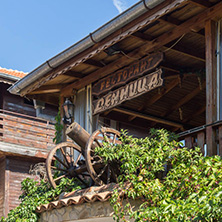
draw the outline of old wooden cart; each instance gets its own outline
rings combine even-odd
[[[116,182],[117,177],[118,173],[118,168],[111,163],[104,164],[102,158],[95,154],[95,148],[99,146],[103,146],[103,142],[107,142],[112,144],[116,144],[120,143],[119,136],[120,138],[120,132],[114,129],[104,127],[98,130],[94,131],[91,135],[78,124],[79,123],[74,122],[67,128],[66,133],[74,142],[64,142],[59,144],[52,149],[49,153],[46,162],[46,168],[49,181],[51,185],[55,188],[62,178],[66,177],[71,178],[76,178],[87,185],[85,181],[90,181],[91,179],[98,185],[106,184],[112,182]],[[55,179],[54,174],[58,175]],[[57,162],[55,165],[55,160]]]

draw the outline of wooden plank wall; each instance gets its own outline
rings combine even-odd
[[[54,131],[54,125],[53,125],[46,121],[39,121],[35,119],[28,118],[28,116],[16,116],[16,113],[6,113],[8,112],[2,113],[0,110],[0,123],[3,127],[0,130],[1,135],[2,133],[1,141],[11,143],[22,145],[29,147],[33,147],[42,149],[46,149],[50,150],[54,145],[53,141],[55,129]]]
[[[35,116],[36,114],[35,110],[33,105],[25,104],[24,100],[25,99],[19,96],[13,95],[8,92],[7,89],[10,85],[2,83],[0,83],[0,87],[2,88],[2,99],[3,97],[2,105],[2,109],[10,111],[24,114],[32,116]]]
[[[0,159],[0,219],[4,214],[4,197],[5,181],[5,159],[6,158],[2,157]]]
[[[7,88],[11,85],[0,83],[0,87],[2,88],[2,94],[1,94],[3,99],[2,102],[2,109],[27,115],[36,117],[36,112],[32,103],[32,100],[28,100],[22,97],[10,94],[7,90]],[[45,104],[45,108],[43,111],[43,113],[48,114],[46,115],[56,116],[58,111],[58,108],[54,106],[47,104]]]
[[[7,157],[6,160],[6,170],[8,170],[8,178],[6,186],[8,187],[8,193],[7,191],[5,192],[9,195],[7,196],[8,202],[8,210],[10,210],[14,208],[19,205],[20,202],[19,197],[22,193],[21,188],[21,182],[28,177],[33,178],[35,177],[29,174],[30,167],[38,162],[38,160],[25,159],[21,158],[13,157]]]
[[[147,137],[149,134],[149,129],[140,128],[138,127],[123,123],[119,123],[119,129],[123,129],[128,131],[129,135],[133,135],[134,137],[143,138]]]
[[[0,88],[1,92],[0,97],[0,141],[36,148],[36,151],[40,153],[48,151],[54,146],[53,140],[55,131],[54,129],[54,125],[49,122],[36,117],[36,112],[33,105],[28,101],[21,97],[13,95],[7,92],[8,84],[0,83]],[[47,104],[43,112],[49,115],[56,116],[57,112],[57,108],[53,106]]]
[[[0,83],[0,109],[4,108],[3,107],[3,92],[2,83]]]

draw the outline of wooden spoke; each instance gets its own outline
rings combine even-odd
[[[63,169],[58,167],[52,166],[51,167],[51,168],[57,171],[62,171],[67,172],[67,169]]]
[[[70,160],[73,165],[74,163],[74,151],[70,146]]]
[[[61,160],[55,155],[53,157],[64,166],[67,168],[69,168],[69,166],[68,166]]]
[[[111,172],[113,176],[115,181],[117,182],[117,176],[113,169],[111,167]]]
[[[63,149],[60,149],[63,156],[68,166],[69,166],[69,162],[68,162],[67,158]]]
[[[97,139],[95,137],[95,141],[99,146],[100,148],[101,146],[101,145]]]
[[[116,143],[116,139],[117,135],[115,133],[112,143],[115,144]]]
[[[104,137],[105,142],[109,143],[108,138],[105,132],[102,131],[102,133]]]
[[[61,175],[61,176],[54,179],[55,182],[67,176],[69,174],[65,174]]]
[[[119,144],[122,142],[117,139],[120,137],[120,132],[114,129],[108,128],[103,128],[100,130],[96,130],[90,137],[86,145],[85,151],[86,163],[87,169],[92,178],[97,185],[101,185],[106,184],[112,182],[116,182],[116,177],[112,176],[112,172],[111,167],[110,165],[105,165],[103,164],[103,160],[100,156],[96,155],[94,151],[95,147],[95,143],[99,145],[100,145],[101,148],[103,142],[107,142],[114,145],[118,143]]]
[[[87,168],[85,164],[85,160],[81,158],[82,154],[81,152],[81,148],[77,145],[73,143],[68,142],[64,142],[59,144],[50,151],[47,158],[46,163],[46,168],[48,179],[52,187],[56,188],[62,178],[68,177],[69,178],[76,178],[82,183],[88,186],[87,183],[83,182],[85,180],[81,177],[77,176],[78,174],[83,176],[82,174],[86,172],[87,172]],[[58,172],[59,171],[63,174],[58,177],[59,178],[54,178],[54,172]],[[74,153],[77,153],[77,159],[75,160],[75,164],[73,164],[74,162]],[[55,160],[59,163],[55,165]],[[60,153],[60,156],[57,156],[58,153]]]
[[[110,166],[108,164],[107,175],[107,184],[111,183],[110,182],[111,177],[111,173]]]
[[[101,177],[103,173],[104,173],[107,166],[107,164],[106,164],[97,176],[97,178]]]
[[[76,175],[76,176],[84,185],[88,186],[88,185],[83,179],[82,180],[80,176]]]
[[[74,164],[74,166],[76,166],[78,161],[79,161],[82,154],[80,153],[77,158]]]
[[[83,173],[80,175],[90,177],[90,174],[86,173]]]
[[[102,158],[99,155],[93,155],[92,159],[95,160],[96,158],[99,159],[99,161],[102,161]],[[98,161],[97,162],[98,162]]]

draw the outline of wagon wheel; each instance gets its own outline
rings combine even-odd
[[[111,182],[116,182],[117,180],[118,172],[117,167],[112,167],[112,163],[106,164],[103,163],[102,158],[97,155],[96,156],[94,151],[96,147],[100,146],[101,147],[103,143],[104,142],[108,142],[114,144],[119,144],[121,143],[119,139],[120,135],[120,132],[114,129],[110,128],[104,128],[106,127],[103,128],[95,131],[90,137],[86,145],[85,151],[86,163],[87,168],[89,173],[96,184],[99,185],[107,184]]]
[[[81,182],[87,186],[89,185],[85,182],[85,179],[90,179],[90,175],[88,174],[87,169],[85,164],[85,160],[81,152],[81,148],[77,145],[73,143],[69,142],[64,142],[59,144],[49,152],[46,162],[46,168],[47,174],[49,181],[53,188],[55,188],[59,184],[61,179],[67,177],[71,179],[72,178],[76,178],[81,181]],[[57,174],[57,177],[53,176],[53,174]]]

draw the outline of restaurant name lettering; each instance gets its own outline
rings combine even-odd
[[[134,78],[142,75],[146,72],[150,71],[157,67],[163,60],[163,53],[155,53],[157,54],[152,54],[143,59],[136,63],[132,64],[132,65],[102,79],[95,84],[93,85],[92,92],[93,95],[97,96],[112,89],[112,88],[123,85],[129,81],[129,80],[136,79]]]
[[[101,98],[93,102],[93,115],[97,114],[104,111],[116,106],[124,102],[124,101],[132,99],[156,88],[163,85],[162,73],[162,69],[158,69],[158,70],[152,73],[142,77],[134,81],[133,81],[126,85],[109,93]]]

